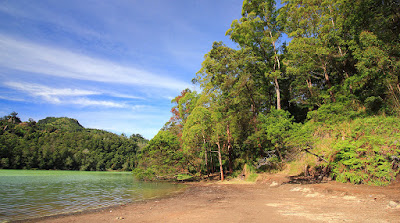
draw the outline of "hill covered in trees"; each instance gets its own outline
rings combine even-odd
[[[128,138],[124,135],[118,135],[102,130],[84,128],[77,120],[69,118],[59,118],[49,117],[37,122],[31,119],[27,122],[22,122],[15,112],[0,119],[0,168],[7,169],[48,169],[71,170],[131,170],[135,167],[136,159],[136,152],[147,144],[147,140],[137,133]]]
[[[225,172],[234,174],[242,170],[245,164],[253,168],[276,169],[288,165],[301,171],[307,166],[304,172],[325,173],[339,181],[383,185],[390,183],[399,172],[400,138],[400,25],[400,2],[392,0],[359,0],[353,1],[331,0],[284,0],[280,9],[273,0],[244,0],[242,10],[242,19],[233,21],[226,34],[238,45],[238,49],[229,48],[221,42],[214,42],[193,82],[200,86],[201,93],[186,89],[173,100],[172,118],[138,155],[140,159],[135,174],[140,178],[172,177],[182,173],[199,176],[219,171],[223,180]],[[284,43],[283,35],[289,36],[290,43]]]

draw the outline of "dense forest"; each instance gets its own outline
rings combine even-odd
[[[134,134],[128,138],[126,135],[118,135],[102,130],[84,128],[77,120],[68,118],[59,118],[49,117],[37,122],[31,119],[27,122],[22,122],[15,111],[11,114],[0,119],[0,169],[47,169],[70,170],[132,170],[136,164],[136,151],[144,147],[148,141],[138,134]]]
[[[278,8],[274,0],[244,0],[242,10],[242,17],[232,22],[231,27],[225,34],[238,46],[235,50],[220,42],[213,43],[193,81],[201,88],[200,92],[185,90],[173,100],[172,117],[158,133],[138,155],[138,166],[133,172],[142,179],[169,178],[180,176],[204,176],[219,172],[222,181],[226,173],[234,176],[246,166],[261,171],[288,168],[297,173],[324,172],[338,181],[382,185],[390,183],[399,172],[400,134],[400,2],[396,0],[356,0],[352,1],[336,0],[282,0],[282,6]]]

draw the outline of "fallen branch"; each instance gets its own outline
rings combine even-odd
[[[311,149],[309,146],[308,148],[302,149],[304,151],[310,154],[315,156],[320,160],[325,161],[326,163],[330,163],[322,156],[320,156],[314,153],[309,151],[309,149]]]

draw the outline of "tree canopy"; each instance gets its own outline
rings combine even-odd
[[[171,145],[155,146],[159,140],[158,136],[151,140],[147,150],[163,152],[166,148],[173,156],[163,156],[159,158],[149,156],[149,163],[160,162],[165,158],[173,166],[179,163],[179,168],[175,168],[177,172],[188,172],[194,175],[208,175],[218,168],[222,180],[225,173],[231,173],[242,169],[245,164],[254,165],[261,158],[273,153],[276,161],[282,163],[292,159],[305,146],[319,146],[319,131],[323,126],[335,132],[345,123],[353,128],[358,120],[376,120],[368,117],[378,116],[387,121],[395,130],[400,127],[385,117],[399,118],[400,110],[400,2],[392,0],[377,1],[371,0],[344,1],[340,0],[284,0],[279,8],[274,0],[244,0],[241,18],[232,22],[231,27],[226,33],[232,41],[238,44],[236,49],[230,48],[221,42],[214,42],[193,82],[200,86],[201,92],[195,92],[187,89],[172,101],[176,104],[172,109],[173,117],[158,134],[175,135]],[[349,173],[355,170],[346,160],[350,151],[353,157],[361,158],[360,151],[365,145],[351,146],[346,149],[342,146],[339,152],[335,149],[339,139],[329,135],[333,143],[320,151],[331,158],[329,165],[333,170],[333,176],[342,179],[353,179]],[[384,149],[376,149],[368,156],[377,155],[382,159],[370,159],[370,165],[382,166],[369,173],[365,166],[366,177],[356,182],[373,182],[367,179],[381,179],[381,183],[386,181],[376,176],[382,174],[392,179],[397,169],[387,164],[393,161],[389,156],[400,156],[399,144],[388,140],[387,144],[394,143],[391,153]],[[163,175],[163,171],[154,170],[154,175]],[[146,163],[138,165],[138,169],[146,169]],[[371,132],[369,138],[382,137]],[[370,127],[378,124],[373,121],[368,121]],[[384,144],[376,144],[377,148],[381,148]],[[284,35],[289,42],[284,42]]]

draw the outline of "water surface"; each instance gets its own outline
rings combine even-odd
[[[27,219],[99,208],[163,196],[173,193],[183,188],[183,185],[172,184],[168,183],[149,183],[136,181],[130,172],[99,172],[65,171],[27,170],[0,170],[0,222]]]

